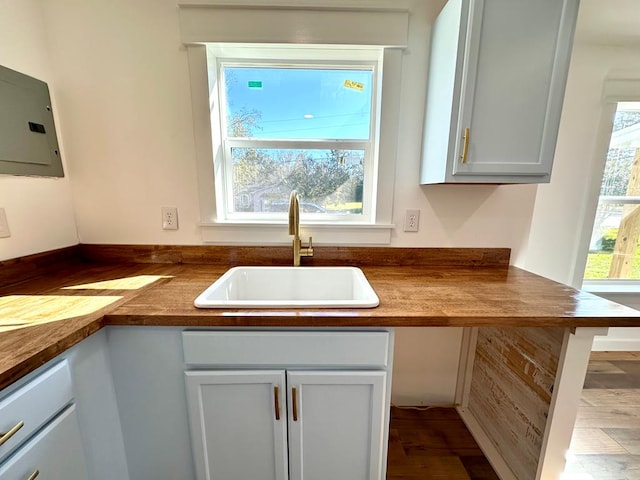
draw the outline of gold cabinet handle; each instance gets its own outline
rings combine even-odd
[[[37,468],[27,479],[28,480],[34,480],[38,477],[40,472],[39,471]]]
[[[463,137],[463,151],[461,157],[461,163],[464,164],[467,162],[467,157],[469,144],[470,134],[470,128],[465,128],[464,134]]]
[[[21,421],[17,424],[7,432],[0,432],[0,446],[1,446],[5,443],[19,431],[24,425],[24,421]]]
[[[279,386],[274,386],[274,396],[275,414],[275,418],[278,422],[280,419],[280,412],[279,391]]]
[[[293,421],[298,421],[298,408],[297,393],[297,389],[296,387],[292,387],[292,411]]]

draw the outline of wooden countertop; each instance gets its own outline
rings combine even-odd
[[[477,261],[475,266],[464,266],[468,259],[452,266],[442,265],[360,265],[380,299],[379,307],[371,309],[284,309],[277,310],[195,309],[193,299],[233,264],[120,263],[102,257],[102,262],[86,262],[65,256],[53,269],[45,272],[38,270],[33,278],[0,288],[0,389],[48,361],[106,325],[145,325],[199,327],[417,327],[440,326],[499,326],[504,327],[537,326],[595,327],[640,325],[640,312],[568,287],[500,262]],[[16,267],[5,262],[3,266]]]

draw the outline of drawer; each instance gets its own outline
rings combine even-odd
[[[260,331],[240,332],[186,331],[182,334],[185,364],[197,366],[234,367],[276,367],[281,366],[343,368],[386,368],[389,362],[389,332],[307,332],[299,331],[277,332],[273,331],[265,332]]]
[[[0,466],[0,479],[5,480],[24,480],[32,478],[55,480],[84,480],[88,478],[81,439],[79,431],[75,405],[72,405],[23,446],[19,449]]]
[[[64,361],[39,375],[14,392],[5,397],[0,399],[0,432],[6,433],[14,429],[15,433],[0,446],[0,461],[63,409],[67,405],[72,401],[73,397],[71,376],[67,362]]]

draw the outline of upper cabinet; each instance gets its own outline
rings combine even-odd
[[[435,22],[432,32],[426,112],[422,151],[421,183],[549,183],[559,125],[579,0],[449,0]]]

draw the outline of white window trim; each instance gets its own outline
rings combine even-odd
[[[379,87],[380,91],[377,158],[381,159],[373,183],[377,189],[375,212],[372,223],[334,224],[303,222],[301,228],[303,235],[313,236],[315,244],[389,244],[394,226],[392,220],[393,194],[396,164],[401,79],[402,73],[402,49],[408,42],[408,11],[395,9],[356,9],[324,8],[322,18],[334,21],[346,13],[358,15],[358,23],[365,25],[364,16],[374,22],[382,22],[385,27],[373,32],[369,29],[361,39],[343,39],[336,35],[335,25],[328,29],[315,15],[306,15],[319,10],[300,8],[241,7],[244,14],[249,10],[260,15],[278,13],[292,9],[294,16],[304,13],[307,22],[313,23],[314,43],[336,44],[338,39],[355,50],[357,45],[375,45],[395,48],[384,48],[381,77],[385,79]],[[186,44],[188,57],[192,99],[199,202],[201,219],[199,225],[204,242],[222,244],[250,244],[289,243],[290,239],[284,221],[267,223],[221,222],[217,217],[214,180],[221,172],[217,171],[219,163],[214,166],[214,153],[212,145],[222,145],[211,129],[210,105],[206,50],[202,42],[224,42],[230,39],[220,37],[211,23],[201,22],[202,14],[219,21],[230,10],[234,16],[239,8],[201,5],[180,7],[182,40]],[[279,22],[275,22],[280,33],[269,38],[264,42],[283,43],[306,43],[306,39],[296,38]],[[252,27],[244,22],[247,41],[254,41],[246,31]]]
[[[640,102],[640,79],[619,79],[611,78],[604,81],[602,99],[603,103],[602,114],[597,138],[589,193],[586,199],[583,218],[581,240],[577,253],[574,271],[573,285],[578,285],[585,291],[596,293],[625,293],[640,292],[640,280],[626,279],[584,279],[590,242],[600,195],[600,191],[608,151],[611,139],[614,116],[619,102]]]

